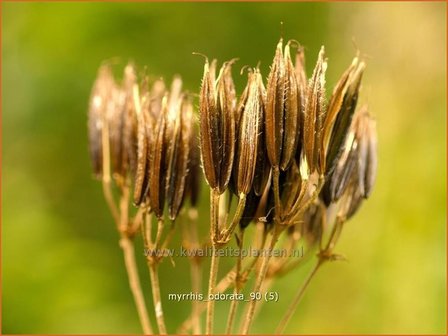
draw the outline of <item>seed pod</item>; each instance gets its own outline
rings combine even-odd
[[[347,141],[352,143],[346,145],[346,150],[342,155],[340,160],[335,168],[334,173],[331,180],[330,186],[331,198],[333,202],[338,201],[343,194],[347,188],[352,178],[354,173],[357,171],[358,167],[357,168],[359,157],[359,144],[357,140],[353,139],[354,133]]]
[[[257,68],[254,73],[249,73],[248,87],[248,99],[242,114],[239,127],[237,151],[236,170],[236,181],[237,193],[239,194],[243,193],[247,195],[252,187],[255,172],[256,160],[256,155],[258,148],[259,119],[263,111],[263,101],[261,100],[260,91],[261,75]]]
[[[122,134],[117,142],[111,141],[112,162],[117,162],[115,172],[123,181],[128,172],[134,177],[137,160],[137,118],[135,109],[134,92],[134,87],[136,84],[136,78],[135,69],[132,64],[128,64],[125,68],[124,73],[123,87],[124,97],[124,109],[122,113],[123,122],[122,125]],[[113,155],[119,152],[120,141],[122,142],[121,157],[121,164],[120,161],[120,156],[116,157]],[[118,179],[117,183],[121,183]]]
[[[325,87],[325,73],[327,66],[327,64],[324,58],[324,47],[322,47],[319,53],[318,60],[308,87],[304,121],[303,145],[308,168],[311,173],[316,170],[321,173],[322,162],[320,162],[320,146],[322,135],[323,120],[325,111],[324,107]]]
[[[169,145],[173,148],[168,151],[171,156],[167,186],[167,195],[169,214],[171,220],[173,220],[177,217],[185,196],[185,188],[188,171],[188,165],[190,146],[190,140],[192,133],[193,109],[191,101],[188,97],[184,97],[181,104],[179,119],[179,128],[175,130],[175,135],[171,144]]]
[[[305,57],[304,50],[302,47],[298,49],[296,56],[295,68],[296,76],[298,82],[298,86],[299,94],[302,99],[299,106],[299,138],[296,151],[295,157],[297,165],[300,166],[300,161],[302,154],[304,128],[306,97],[308,85],[307,77],[305,69]]]
[[[137,119],[137,163],[135,175],[134,190],[134,203],[137,207],[143,202],[146,195],[146,191],[148,184],[149,174],[147,174],[148,156],[148,138],[146,132],[146,123],[147,114],[142,111],[142,106],[139,102],[136,107]],[[138,96],[138,91],[137,86],[134,90],[134,95]],[[148,104],[145,104],[145,109],[146,109]],[[137,97],[134,98],[137,100]]]
[[[200,123],[201,155],[205,177],[210,187],[223,194],[229,182],[234,158],[235,144],[235,112],[236,102],[234,85],[231,75],[231,67],[232,61],[225,63],[221,69],[215,84],[214,80],[215,76],[214,69],[216,64],[209,67],[207,60],[204,67],[204,76],[202,82],[200,97]]]
[[[253,189],[256,196],[261,196],[265,188],[268,181],[271,169],[270,163],[267,155],[266,142],[266,137],[264,127],[265,115],[266,90],[263,84],[261,76],[259,76],[259,99],[263,102],[261,112],[259,116],[258,137],[258,141],[256,159],[256,164],[253,183]]]
[[[220,150],[218,114],[215,99],[215,93],[213,77],[209,70],[209,65],[207,60],[204,66],[204,73],[201,87],[199,108],[200,114],[200,133],[201,159],[205,177],[210,187],[216,190],[219,186],[219,172]]]
[[[219,138],[221,142],[220,148],[221,156],[220,158],[219,185],[218,189],[222,192],[226,189],[231,175],[235,149],[235,119],[236,97],[234,83],[231,74],[231,62],[226,62],[222,67],[216,84],[217,90],[217,105],[216,103],[219,125]]]
[[[290,165],[296,153],[297,148],[300,136],[300,120],[302,112],[303,96],[302,97],[303,91],[300,91],[299,84],[293,64],[291,60],[289,42],[285,48],[285,74],[286,78],[285,85],[284,125],[284,129],[283,146],[281,158],[280,168],[285,171]]]
[[[276,52],[268,79],[267,87],[266,106],[266,117],[265,122],[267,151],[270,162],[273,167],[278,167],[280,164],[284,127],[284,114],[285,92],[285,63],[282,51],[282,38],[277,45]]]
[[[159,116],[155,130],[155,136],[154,141],[151,145],[149,170],[151,173],[149,179],[149,192],[150,204],[152,209],[158,218],[163,216],[164,203],[165,199],[165,185],[167,168],[166,165],[167,148],[165,135],[168,111],[167,102],[168,97],[166,95],[162,102],[162,110]]]
[[[111,71],[110,66],[104,65],[99,68],[97,77],[93,86],[90,99],[88,115],[89,145],[89,149],[94,173],[97,178],[100,178],[103,171],[103,158],[102,137],[103,127],[106,120],[106,115],[107,105],[111,97],[111,93],[115,86],[115,82]]]
[[[343,145],[356,108],[361,80],[365,66],[365,62],[360,62],[356,56],[351,65],[342,76],[335,88],[329,104],[327,117],[325,121],[323,145],[323,149],[326,153],[326,175],[331,172],[343,150],[342,145]]]
[[[322,192],[323,199],[327,205],[340,199],[343,195],[348,193],[350,188],[351,192],[355,192],[350,186],[355,185],[361,196],[367,198],[371,191],[375,180],[377,159],[376,156],[376,138],[374,121],[369,117],[366,105],[356,113],[344,144],[342,153],[339,156],[337,164],[327,179]]]

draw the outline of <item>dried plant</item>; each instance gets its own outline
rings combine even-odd
[[[327,69],[324,47],[320,50],[311,78],[306,79],[304,50],[292,39],[284,45],[281,38],[277,45],[266,86],[259,68],[248,68],[247,85],[238,98],[232,76],[232,67],[237,59],[224,62],[216,76],[217,60],[205,62],[199,97],[199,128],[195,125],[194,96],[182,90],[182,79],[176,75],[168,90],[163,80],[150,81],[146,74],[139,80],[132,63],[125,67],[122,85],[117,84],[109,65],[101,65],[92,92],[88,120],[90,151],[95,176],[102,180],[104,195],[117,226],[131,288],[144,333],[153,333],[136,267],[133,240],[140,231],[145,246],[158,333],[165,334],[169,331],[165,323],[158,269],[176,229],[179,218],[183,218],[182,243],[187,250],[196,251],[210,243],[212,250],[207,299],[193,301],[191,314],[176,332],[201,334],[204,326],[202,316],[205,311],[205,334],[212,334],[215,324],[213,295],[231,290],[235,296],[242,294],[253,276],[252,293],[265,293],[277,278],[300,266],[315,255],[317,260],[275,331],[282,334],[313,277],[325,262],[344,258],[334,251],[344,225],[357,211],[362,203],[371,193],[376,178],[377,148],[375,121],[369,116],[367,105],[356,109],[365,63],[357,55],[343,74],[327,101],[325,76]],[[231,299],[225,332],[232,334],[239,319],[241,326],[238,333],[247,334],[263,302],[252,296],[239,315],[239,300]],[[210,191],[210,237],[204,240],[198,237],[198,218],[197,209],[200,181],[200,163]],[[235,259],[235,266],[218,282],[219,250],[224,250],[233,239],[240,253]],[[202,270],[203,256],[190,255],[192,291],[198,294],[202,292]],[[282,246],[289,254],[301,248],[306,251],[301,259],[272,255],[276,246]],[[244,257],[242,251],[247,247],[264,252]],[[249,243],[245,234],[252,222],[256,230]],[[236,196],[237,203],[233,211],[231,205],[232,196]],[[297,47],[296,56],[292,57],[292,47]],[[130,210],[131,198],[136,210]]]

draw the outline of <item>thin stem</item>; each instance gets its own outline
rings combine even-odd
[[[197,259],[193,259],[191,262],[191,269],[192,289],[193,293],[201,293],[201,277],[202,273],[201,262]],[[201,308],[198,300],[192,300],[192,316],[194,316],[193,325],[193,332],[196,336],[202,334],[201,330],[200,315]]]
[[[159,331],[159,334],[163,335],[167,333],[165,324],[161,298],[159,282],[158,269],[158,263],[156,262],[149,266],[150,275],[151,279],[151,284],[153,296],[153,300],[156,318],[157,323]]]
[[[236,266],[234,266],[218,283],[214,289],[214,293],[218,293],[225,292],[231,284],[235,281],[236,273]],[[260,222],[257,225],[256,238],[254,239],[257,243],[259,245],[257,249],[261,249],[264,245],[266,237],[264,229],[264,223]],[[196,317],[195,315],[190,315],[182,324],[177,330],[178,334],[186,334],[191,328]],[[258,253],[250,262],[249,264],[245,266],[244,271],[242,274],[242,282],[245,282],[245,278],[252,272],[256,264],[261,253]],[[199,306],[199,310],[198,314],[202,314],[205,310],[207,306],[206,302],[200,302]]]
[[[148,317],[148,313],[145,302],[141,286],[136,263],[133,241],[126,236],[122,236],[120,242],[120,246],[123,250],[126,269],[128,276],[129,283],[130,287],[135,303],[140,321],[144,334],[153,334],[151,324]]]
[[[207,305],[206,326],[206,335],[210,335],[213,333],[214,317],[214,300],[210,298],[214,292],[214,289],[216,285],[217,277],[219,266],[219,259],[218,250],[216,246],[217,245],[213,245],[211,261],[211,266],[210,271],[208,297]]]
[[[280,175],[279,167],[275,166],[274,168],[273,166],[273,183],[274,197],[276,216],[280,217],[281,219],[282,209],[280,195],[279,179]]]
[[[264,254],[261,267],[252,293],[256,293],[260,292],[260,289],[265,278],[268,267],[269,261],[272,254],[272,251],[276,243],[281,232],[281,228],[277,225],[274,229],[274,233],[273,233],[270,241],[268,250],[266,254]],[[246,334],[248,333],[252,322],[256,306],[258,301],[257,300],[253,300],[249,302],[248,309],[245,318],[243,326],[241,333]]]
[[[239,294],[241,290],[241,278],[242,256],[242,251],[244,240],[244,229],[241,229],[241,232],[239,240],[238,248],[240,253],[239,253],[236,265],[236,274],[235,279],[234,294]],[[233,326],[238,305],[238,300],[232,300],[229,311],[226,332],[228,335],[232,333]]]
[[[233,218],[231,223],[228,228],[224,231],[220,240],[220,241],[225,242],[227,242],[230,238],[231,234],[232,234],[236,227],[240,222],[242,215],[243,215],[246,202],[246,195],[242,192],[239,197],[239,201]]]
[[[192,289],[193,293],[202,293],[202,260],[198,257],[194,256],[190,258],[191,270],[191,275]],[[193,247],[195,249],[199,248],[197,226],[197,210],[192,208],[188,210],[189,223],[188,240]],[[202,334],[201,328],[200,313],[201,313],[200,302],[197,300],[192,300],[192,316],[194,316],[193,323],[193,334],[198,335]]]
[[[220,196],[218,192],[214,190],[211,190],[211,198],[210,213],[211,229],[210,233],[212,242],[212,253],[210,271],[209,277],[208,296],[207,306],[206,325],[206,334],[210,336],[213,332],[214,318],[214,300],[210,299],[210,298],[214,291],[216,284],[219,266],[219,257],[218,253],[217,241],[219,237],[219,213],[218,209],[219,205],[219,200]]]
[[[282,334],[292,316],[301,300],[306,289],[320,267],[324,263],[325,259],[320,258],[312,270],[307,277],[305,281],[297,293],[278,326],[274,334]]]

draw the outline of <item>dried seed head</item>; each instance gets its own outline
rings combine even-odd
[[[124,70],[123,89],[123,102],[119,104],[121,108],[119,113],[113,118],[115,120],[110,124],[111,146],[111,159],[117,184],[125,183],[128,174],[134,177],[137,163],[137,117],[135,104],[134,89],[136,82],[135,68],[132,64],[128,64]]]
[[[283,43],[281,38],[277,46],[275,56],[273,61],[268,79],[267,87],[266,106],[266,116],[265,120],[266,138],[267,151],[270,162],[273,167],[278,167],[280,164],[282,147],[283,143],[284,121],[285,88],[286,87],[285,68],[285,62],[282,50]]]
[[[263,102],[261,93],[262,91],[261,84],[262,80],[258,68],[254,72],[249,74],[248,84],[248,98],[241,116],[239,125],[236,164],[235,168],[237,193],[239,194],[243,193],[247,195],[251,189],[254,177],[257,160],[258,142],[259,138],[258,136],[260,123],[259,120],[263,113]]]
[[[356,108],[361,80],[365,67],[365,63],[359,60],[356,56],[352,63],[342,76],[335,88],[328,107],[328,113],[325,121],[324,130],[324,137],[322,146],[322,150],[326,153],[326,174],[330,174],[343,150],[343,145],[345,140]]]
[[[259,78],[259,98],[262,102],[259,118],[258,135],[257,144],[256,164],[253,183],[253,189],[256,196],[261,196],[264,191],[268,181],[270,175],[271,167],[267,154],[266,141],[265,128],[264,130],[265,114],[266,90],[263,84],[261,75]]]
[[[344,144],[343,150],[334,169],[329,176],[322,191],[322,195],[323,199],[327,205],[338,200],[345,195],[345,198],[349,198],[347,194],[359,193],[363,197],[367,198],[371,191],[375,180],[377,160],[376,147],[376,138],[375,123],[370,117],[367,112],[367,107],[365,106],[356,113]]]
[[[301,133],[300,130],[301,115],[303,114],[303,108],[304,96],[299,83],[290,54],[289,42],[285,48],[285,74],[286,78],[285,83],[285,94],[284,117],[284,129],[283,146],[280,167],[283,170],[287,170],[295,156]]]
[[[216,84],[214,81],[215,76],[214,71],[214,67],[209,68],[207,60],[204,67],[204,73],[200,96],[200,127],[201,155],[204,172],[207,181],[211,188],[215,189],[220,193],[224,192],[229,182],[233,163],[235,146],[235,110],[236,102],[234,85],[231,75],[231,66],[232,62],[225,63],[221,69]]]
[[[217,105],[216,103],[219,125],[219,135],[221,156],[219,174],[219,189],[222,193],[226,189],[231,175],[235,149],[235,120],[236,98],[234,83],[231,74],[231,61],[224,64],[221,69],[216,83],[217,93]]]
[[[327,62],[324,58],[324,47],[322,47],[319,53],[318,60],[308,87],[305,111],[304,122],[303,147],[308,168],[310,173],[313,173],[316,169],[320,175],[322,173],[321,168],[323,164],[320,157],[323,122],[325,114],[324,100],[325,94],[325,74],[327,66]]]
[[[163,98],[162,105],[162,110],[158,118],[155,130],[155,136],[154,141],[151,145],[150,154],[149,171],[151,172],[149,176],[149,198],[152,211],[153,210],[157,217],[162,217],[163,213],[165,197],[165,185],[167,169],[166,161],[167,153],[167,146],[165,132],[166,134],[166,127],[168,115],[168,103],[167,105],[168,96],[167,95]]]
[[[149,121],[147,122],[148,114],[142,110],[142,104],[145,103],[145,110],[149,106],[145,102],[145,98],[139,99],[138,96],[138,88],[135,86],[134,93],[136,103],[137,123],[137,163],[134,181],[134,204],[138,206],[143,202],[146,194],[149,176],[147,167],[149,162],[148,154],[148,137],[146,131],[146,125]],[[146,97],[147,94],[143,85],[143,90]]]
[[[89,141],[89,149],[94,173],[97,178],[100,178],[103,171],[103,159],[102,136],[104,125],[106,121],[106,116],[108,107],[113,96],[113,91],[116,90],[116,86],[110,67],[106,65],[102,65],[98,71],[98,74],[92,89],[89,106],[88,119]]]
[[[200,144],[202,165],[207,182],[211,188],[216,189],[219,187],[219,155],[220,151],[219,146],[220,142],[219,140],[218,117],[215,98],[214,77],[210,72],[208,61],[207,59],[204,68],[204,72],[200,94],[200,101],[199,105],[200,117]]]
[[[180,126],[173,138],[173,142],[169,145],[173,148],[169,151],[172,157],[170,163],[168,180],[167,185],[167,195],[169,214],[171,220],[174,220],[178,214],[185,197],[185,189],[188,172],[190,144],[190,139],[192,135],[193,111],[191,99],[185,96],[182,101],[180,108],[179,122]]]

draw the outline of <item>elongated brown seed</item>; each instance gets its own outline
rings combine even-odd
[[[220,71],[216,85],[217,89],[217,102],[216,104],[218,116],[219,129],[220,149],[219,176],[219,191],[222,192],[226,189],[231,175],[235,149],[235,120],[236,98],[234,83],[231,74],[231,66],[232,62],[226,62],[222,67]]]
[[[308,87],[307,96],[307,100],[305,110],[304,123],[303,146],[308,168],[311,173],[317,169],[320,174],[320,168],[322,164],[320,161],[320,144],[322,137],[323,120],[325,111],[324,103],[325,91],[325,74],[327,66],[326,60],[324,58],[324,47],[322,47],[319,53],[318,59]]]
[[[326,175],[332,170],[339,156],[342,152],[342,147],[353,117],[356,108],[360,85],[365,65],[364,61],[363,63],[356,56],[351,65],[344,73],[335,88],[328,107],[328,112],[324,127],[323,149],[326,153],[327,157],[326,162]]]
[[[139,93],[136,86],[134,89],[134,98],[137,102],[136,108],[137,118],[137,162],[134,181],[134,204],[138,206],[143,202],[145,197],[145,193],[148,183],[148,176],[147,172],[148,158],[148,138],[146,132],[146,119],[147,115],[142,111],[142,106],[140,98],[138,97]]]
[[[281,155],[281,159],[280,168],[285,171],[290,165],[295,156],[300,136],[300,121],[302,112],[303,96],[302,97],[303,91],[300,91],[299,84],[293,64],[291,59],[289,43],[285,46],[284,58],[285,56],[285,74],[286,78],[285,83],[285,94],[284,117],[284,126],[283,147]]]
[[[170,154],[172,155],[167,185],[167,199],[170,219],[173,220],[177,217],[185,196],[185,188],[188,171],[190,144],[190,140],[192,133],[193,111],[191,100],[187,97],[184,96],[180,108],[180,113],[179,118],[180,124],[172,143],[172,151]]]
[[[107,105],[111,99],[112,91],[116,85],[110,68],[108,65],[104,65],[99,68],[97,77],[92,88],[89,106],[88,117],[88,121],[89,149],[94,173],[97,178],[101,177],[103,169],[102,134],[106,117]]]
[[[273,167],[278,167],[280,164],[282,147],[283,143],[284,121],[285,86],[285,63],[282,50],[283,42],[281,38],[277,45],[275,56],[271,68],[267,84],[266,109],[265,127],[266,131],[266,141],[267,151],[270,162]]]
[[[215,98],[214,77],[210,72],[209,68],[208,59],[204,66],[204,72],[203,76],[199,102],[200,122],[200,131],[201,159],[205,177],[207,182],[212,189],[217,189],[219,186],[219,162],[220,158],[219,139],[218,116]]]
[[[165,197],[165,185],[167,168],[166,163],[167,150],[165,133],[168,113],[167,101],[168,97],[165,96],[162,103],[162,111],[159,116],[155,130],[155,137],[154,141],[151,145],[149,170],[151,172],[149,180],[149,195],[151,208],[159,219],[163,214]]]
[[[260,196],[263,194],[265,188],[269,178],[271,170],[271,166],[267,155],[266,142],[265,127],[264,129],[265,116],[266,90],[263,83],[261,75],[258,78],[259,82],[258,86],[259,94],[259,98],[262,103],[259,117],[257,153],[255,170],[253,184],[253,188],[255,195]]]
[[[254,72],[249,74],[248,87],[248,99],[242,114],[239,128],[237,152],[236,181],[238,195],[239,194],[243,193],[247,195],[251,189],[254,177],[256,164],[256,157],[259,137],[258,136],[260,123],[259,120],[263,112],[263,101],[261,100],[260,91],[261,75],[257,68]]]

